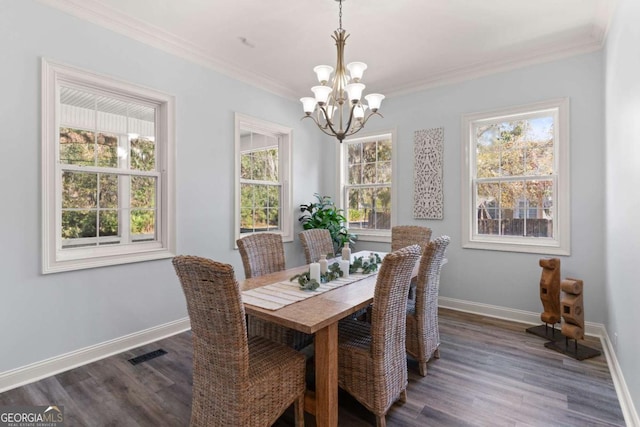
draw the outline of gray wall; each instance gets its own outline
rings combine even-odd
[[[423,224],[433,229],[433,235],[447,234],[452,238],[447,255],[450,263],[443,268],[440,296],[533,312],[542,311],[538,287],[541,271],[537,261],[545,255],[466,249],[461,248],[461,169],[462,159],[461,118],[463,114],[525,104],[560,97],[570,97],[571,177],[571,256],[561,257],[561,275],[583,279],[585,284],[585,312],[587,321],[601,323],[605,321],[607,312],[604,265],[604,184],[603,55],[599,52],[526,68],[385,100],[383,107],[384,120],[375,121],[375,125],[397,126],[398,161],[397,176],[398,187],[397,224]],[[420,221],[412,219],[413,185],[413,135],[415,130],[444,126],[445,141],[444,154],[444,219],[440,221]]]
[[[183,318],[187,315],[183,294],[169,260],[156,261],[41,276],[40,61],[44,57],[157,89],[176,96],[177,194],[177,253],[201,255],[233,264],[239,276],[243,276],[240,256],[233,248],[233,213],[234,111],[294,128],[294,207],[308,200],[319,187],[319,165],[304,160],[321,156],[318,132],[298,119],[303,115],[299,103],[270,94],[29,0],[1,0],[0,5],[0,94],[0,127],[3,131],[0,152],[2,207],[0,211],[0,296],[0,373],[5,371]],[[285,245],[290,266],[305,262],[298,241]]]
[[[640,187],[640,56],[637,49],[640,44],[640,3],[636,0],[619,0],[619,6],[608,37],[606,48],[606,125],[607,148],[606,152],[607,188],[606,209],[607,291],[610,309],[606,324],[609,336],[615,345],[615,351],[636,409],[640,407],[640,334],[637,329],[640,324],[640,288],[637,283],[640,276],[640,264],[638,258],[640,251],[640,229],[636,226],[640,209],[640,199],[637,192]]]

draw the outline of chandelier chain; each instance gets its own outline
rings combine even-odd
[[[342,0],[339,0],[339,30],[342,30]]]

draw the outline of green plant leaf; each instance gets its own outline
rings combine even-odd
[[[317,193],[313,193],[317,201],[300,205],[301,216],[298,219],[305,230],[312,229],[326,229],[330,232],[334,246],[335,253],[342,248],[345,242],[353,243],[358,236],[350,234],[346,226],[347,220],[343,213],[343,210],[336,207],[330,196],[322,196]]]

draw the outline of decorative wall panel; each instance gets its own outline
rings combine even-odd
[[[414,138],[414,202],[413,215],[415,219],[443,219],[443,160],[444,128],[435,128],[415,131]]]

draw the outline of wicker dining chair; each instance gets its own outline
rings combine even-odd
[[[392,227],[391,232],[392,237],[391,250],[395,251],[404,247],[416,244],[420,246],[423,253],[429,242],[431,237],[432,231],[429,227],[408,225],[400,225]],[[416,283],[415,277],[411,284],[408,295],[410,299],[414,298]]]
[[[420,246],[423,252],[429,242],[431,237],[432,231],[429,227],[406,225],[400,225],[392,227],[391,232],[392,241],[391,244],[391,250],[395,251],[404,247],[416,244]]]
[[[441,236],[429,243],[422,256],[419,267],[415,299],[408,301],[407,309],[406,342],[406,351],[419,362],[419,374],[426,377],[427,371],[427,362],[431,357],[440,358],[439,349],[440,342],[438,318],[438,299],[440,275],[445,252],[450,240],[449,236]]]
[[[340,387],[349,393],[368,409],[375,414],[378,427],[384,427],[386,423],[385,416],[392,404],[397,400],[406,401],[406,389],[408,384],[407,361],[405,346],[407,294],[411,276],[416,262],[420,256],[420,246],[415,245],[387,254],[384,259],[378,275],[375,289],[371,323],[350,319],[339,322],[338,371]]]
[[[260,337],[247,338],[244,308],[238,283],[232,266],[207,259],[193,256],[178,256],[173,259],[173,264],[184,291],[191,324],[193,344],[193,388],[190,427],[271,426],[287,408],[294,404],[296,427],[304,426],[305,360],[303,355],[288,347]]]
[[[335,255],[335,251],[329,230],[325,229],[308,229],[310,230],[305,230],[299,233],[299,237],[304,251],[307,263],[311,263],[317,261],[321,255]]]
[[[275,272],[285,270],[285,260],[284,249],[281,235],[273,233],[257,233],[241,238],[236,241],[242,260],[246,279],[256,277]]]
[[[246,278],[257,277],[285,269],[285,258],[282,237],[274,233],[258,233],[236,240],[241,256]],[[313,336],[278,325],[249,315],[247,319],[248,332],[249,336],[261,336],[289,346],[299,350],[313,343]]]

